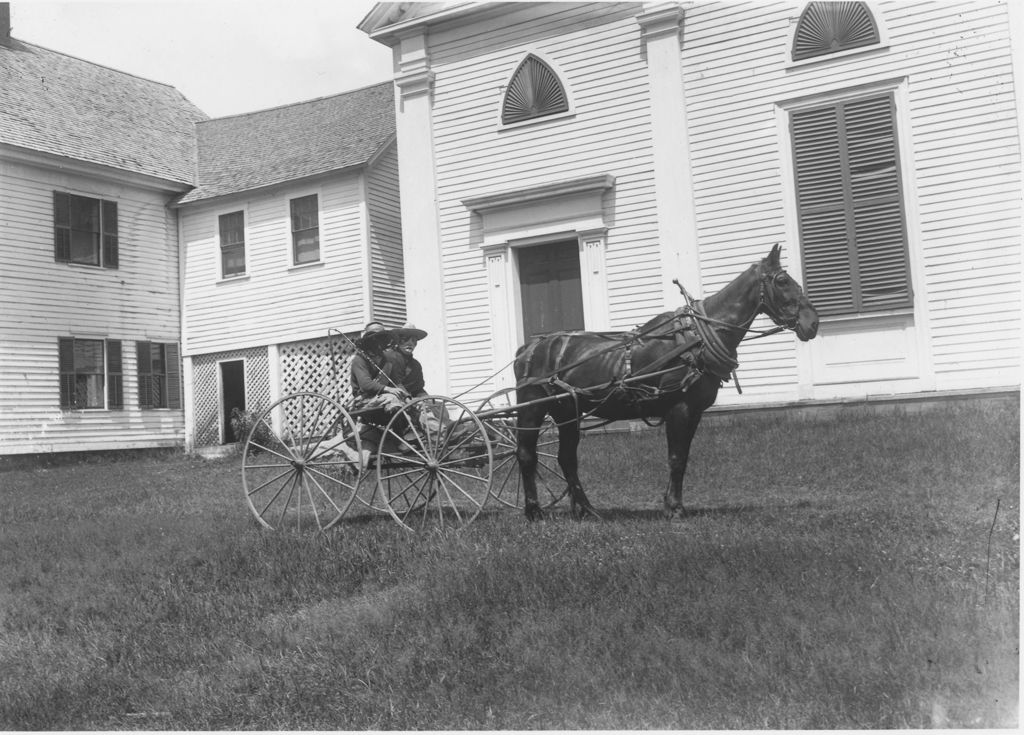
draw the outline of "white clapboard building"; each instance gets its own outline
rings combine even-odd
[[[357,334],[371,318],[396,326],[405,319],[404,284],[393,85],[389,82],[340,94],[267,110],[198,123],[198,186],[177,202],[183,257],[183,349],[187,412],[186,443],[197,447],[234,443],[233,408],[258,413],[279,397],[298,391],[317,391],[343,402],[350,396],[347,374],[351,345],[344,335]]]
[[[236,440],[231,410],[260,411],[274,398],[299,390],[318,390],[345,401],[348,341],[370,318],[400,325],[405,317],[393,84],[386,83],[273,109],[211,120],[173,88],[10,37],[10,4],[0,6],[0,455],[231,444]]]
[[[713,293],[780,242],[786,268],[804,284],[823,318],[818,339],[804,344],[787,332],[740,348],[742,396],[725,389],[720,406],[1019,389],[1021,223],[1020,92],[1014,81],[1016,6],[1000,0],[961,2],[694,2],[677,3],[379,3],[359,25],[370,37],[393,48],[408,308],[431,336],[419,348],[430,391],[472,397],[510,384],[513,352],[529,333],[560,329],[629,330],[657,313],[683,304],[673,277],[697,295]]]
[[[10,37],[10,4],[0,2],[0,455],[181,446],[185,435],[180,366],[180,263],[176,217],[167,204],[192,187],[195,150],[194,123],[207,117],[172,87],[100,66]]]

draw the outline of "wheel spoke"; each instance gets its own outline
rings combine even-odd
[[[341,452],[336,456],[332,449],[342,444],[360,456],[360,441],[351,418],[343,408],[332,399],[316,393],[303,392],[287,396],[274,403],[260,414],[247,439],[242,462],[243,487],[248,505],[261,524],[269,528],[285,528],[306,531],[311,527],[323,530],[335,525],[347,510],[358,491],[361,469],[358,463]]]

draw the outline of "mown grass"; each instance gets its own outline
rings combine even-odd
[[[825,421],[770,414],[708,420],[695,441],[682,521],[663,521],[658,513],[666,472],[660,431],[587,437],[582,446],[583,480],[604,521],[575,523],[558,508],[543,523],[529,524],[514,510],[489,512],[460,533],[408,534],[384,516],[345,524],[337,533],[308,538],[262,531],[245,513],[237,461],[166,457],[5,471],[0,482],[0,729],[667,729],[1014,727],[1018,724],[1019,414],[1015,402],[967,402],[920,414],[847,412]]]

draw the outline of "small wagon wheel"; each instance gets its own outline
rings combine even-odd
[[[335,401],[323,395],[310,392],[300,392],[283,397],[261,413],[249,433],[243,449],[242,472],[246,502],[260,524],[271,529],[288,529],[301,532],[325,530],[335,525],[347,511],[358,491],[365,461],[360,439],[351,416]]]
[[[452,399],[438,396],[426,396],[411,401],[395,414],[387,425],[377,456],[377,478],[378,500],[384,501],[390,514],[402,525],[411,529],[423,528],[430,524],[458,527],[466,525],[476,518],[488,498],[493,468],[492,450],[484,425],[466,406]]]
[[[495,393],[483,401],[479,408],[480,414],[498,411],[503,413],[482,417],[494,447],[495,463],[491,494],[496,501],[510,507],[523,508],[524,502],[521,476],[516,455],[517,435],[515,408],[516,393],[514,388],[506,388]],[[548,508],[559,502],[567,493],[568,484],[558,464],[558,429],[549,415],[540,427],[537,448],[537,460],[536,481],[539,501],[543,507]]]

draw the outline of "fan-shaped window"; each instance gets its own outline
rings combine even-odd
[[[510,124],[569,111],[568,98],[562,85],[558,78],[548,65],[535,56],[529,55],[520,65],[512,77],[507,89],[502,110],[502,124]]]
[[[793,60],[797,61],[879,43],[879,32],[873,17],[865,2],[809,2],[797,23],[793,48]]]

